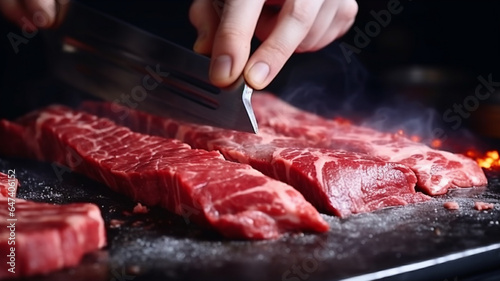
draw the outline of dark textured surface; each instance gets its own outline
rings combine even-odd
[[[8,169],[14,169],[21,184],[18,197],[39,201],[57,203],[82,202],[92,202],[99,205],[107,223],[108,246],[101,251],[86,256],[80,266],[29,280],[264,280],[335,280],[379,272],[378,275],[361,276],[360,280],[388,277],[400,280],[462,280],[478,273],[500,268],[500,192],[499,173],[489,172],[489,188],[461,189],[426,203],[383,210],[368,214],[354,215],[346,220],[324,215],[332,229],[323,235],[310,234],[290,235],[274,241],[231,241],[189,222],[189,217],[179,217],[162,210],[153,208],[149,214],[136,215],[124,214],[131,211],[135,203],[110,191],[104,186],[75,173],[66,172],[49,163],[10,159],[0,159],[0,171],[4,172]],[[474,201],[494,202],[496,209],[489,211],[478,211],[473,209]],[[455,211],[444,209],[443,203],[452,199],[460,204],[460,209]],[[124,220],[123,224],[116,228],[110,228],[110,219]],[[475,256],[470,256],[470,249],[475,249],[490,245]]]

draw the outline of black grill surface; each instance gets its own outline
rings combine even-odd
[[[380,210],[372,213],[354,215],[346,219],[324,215],[332,230],[324,234],[299,234],[289,235],[273,241],[238,241],[225,239],[216,233],[202,228],[190,222],[188,217],[177,216],[161,209],[154,208],[147,214],[130,214],[136,203],[109,190],[106,186],[72,172],[62,172],[53,164],[25,160],[0,158],[0,171],[5,172],[9,169],[15,169],[17,177],[21,184],[17,197],[36,201],[60,204],[75,202],[93,202],[100,207],[107,225],[107,247],[98,252],[88,254],[79,266],[44,276],[33,277],[27,280],[269,280],[361,280],[387,278],[397,280],[461,280],[479,274],[495,275],[495,270],[500,268],[500,173],[488,171],[489,185],[484,188],[457,189],[444,196],[437,197],[429,202]],[[477,211],[473,207],[475,201],[495,203],[495,209],[488,211]],[[446,210],[442,203],[455,200],[460,206],[460,210]],[[119,227],[111,227],[110,220],[124,221]]]

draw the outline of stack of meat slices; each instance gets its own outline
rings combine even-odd
[[[0,279],[27,276],[46,273],[63,268],[77,265],[85,254],[103,247],[106,243],[104,223],[99,209],[96,205],[88,203],[76,203],[65,205],[55,205],[28,201],[13,197],[17,190],[18,182],[13,176],[9,177],[5,174],[0,173],[0,228],[0,251],[5,254],[0,272]]]
[[[433,149],[421,143],[414,142],[398,134],[383,133],[369,128],[357,126],[323,118],[313,114],[299,110],[283,102],[273,95],[263,93],[256,96],[253,102],[256,114],[261,126],[272,128],[276,132],[280,134],[310,141],[314,146],[328,148],[355,151],[380,158],[385,161],[399,163],[408,167],[416,174],[418,181],[416,185],[429,195],[436,195],[445,194],[450,187],[469,187],[487,185],[487,180],[485,174],[475,161],[462,155]]]
[[[345,217],[353,213],[367,212],[390,206],[426,201],[429,197],[415,191],[416,175],[407,167],[397,163],[387,162],[375,157],[360,153],[337,149],[319,148],[307,140],[278,135],[272,128],[263,127],[257,135],[211,127],[179,122],[175,120],[152,116],[143,112],[135,111],[109,103],[97,103],[89,102],[84,105],[85,110],[101,116],[105,116],[134,130],[147,134],[175,138],[187,143],[196,148],[220,151],[227,160],[248,164],[267,175],[291,185],[301,192],[316,208],[327,213]],[[125,111],[128,118],[122,118]]]
[[[0,138],[14,140],[10,144],[0,148],[0,154],[14,156],[32,157],[44,161],[53,161],[105,184],[113,190],[124,194],[134,200],[150,206],[158,205],[199,224],[211,227],[227,237],[243,239],[267,239],[276,238],[288,231],[324,232],[328,230],[328,225],[313,206],[305,200],[303,196],[291,186],[266,176],[248,165],[226,161],[219,152],[194,149],[181,141],[136,133],[125,127],[119,126],[109,120],[61,106],[53,106],[30,114],[14,122],[4,121],[0,122]]]
[[[426,201],[433,195],[445,193],[448,188],[486,185],[486,177],[480,168],[470,159],[444,151],[433,150],[426,146],[395,135],[378,132],[370,129],[336,122],[292,107],[269,94],[255,94],[253,104],[262,130],[257,135],[180,122],[176,120],[154,116],[109,103],[87,102],[82,108],[86,113],[59,106],[54,106],[32,113],[15,122],[1,121],[0,126],[0,137],[20,140],[4,146],[0,154],[57,162],[106,184],[111,188],[147,205],[159,205],[180,215],[186,216],[201,224],[212,227],[229,238],[257,239],[277,238],[284,232],[303,231],[321,232],[329,229],[316,210],[345,217],[355,213],[369,212],[382,208]],[[415,191],[416,185],[428,195]]]
[[[382,133],[374,130],[331,120],[294,108],[270,94],[260,93],[253,96],[254,109],[259,122],[260,132],[256,135],[187,123],[151,115],[123,107],[116,104],[88,102],[83,105],[83,109],[94,114],[109,118],[138,132],[178,139],[189,144],[193,147],[221,152],[227,160],[248,164],[267,175],[292,185],[304,195],[318,210],[344,217],[354,213],[368,212],[386,207],[426,201],[430,199],[429,195],[445,194],[450,187],[468,187],[485,185],[487,181],[483,171],[473,160],[461,155],[432,149],[423,144],[415,142],[397,134]],[[416,186],[427,195],[415,191]]]

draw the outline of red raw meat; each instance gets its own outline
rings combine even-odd
[[[485,174],[475,161],[462,155],[433,149],[421,143],[414,142],[398,134],[383,133],[372,129],[326,119],[314,114],[303,111],[293,107],[271,94],[260,93],[255,94],[252,101],[256,116],[260,127],[268,127],[283,135],[308,140],[318,147],[332,148],[360,152],[375,156],[387,161],[400,163],[409,167],[414,171],[418,179],[417,186],[430,195],[437,195],[446,193],[449,187],[462,187],[483,186],[487,184],[487,180]]]
[[[145,214],[149,212],[149,209],[145,206],[144,206],[140,203],[136,203],[138,204],[134,207],[132,212],[135,214]]]
[[[3,133],[2,129],[0,129],[0,140],[2,140],[1,149],[3,151],[15,151],[18,157],[30,158],[34,158],[35,156],[26,146],[25,142],[18,141],[21,136],[23,135],[24,131],[23,127],[17,124],[12,123],[6,120],[0,120],[0,128],[8,128],[8,134]]]
[[[479,201],[475,201],[477,202],[474,202],[474,208],[479,211],[486,210],[494,209],[494,204],[492,203],[488,203]]]
[[[452,210],[458,210],[460,207],[458,203],[454,201],[449,201],[451,202],[446,202],[442,205],[447,209]]]
[[[15,173],[9,172],[9,175],[0,172],[0,197],[11,197],[16,198],[17,188],[19,184],[19,183],[16,177],[15,178]]]
[[[83,105],[84,109],[95,114],[110,118],[137,131],[148,134],[176,138],[185,142],[196,148],[220,151],[226,159],[242,163],[246,163],[265,174],[292,185],[303,194],[305,198],[320,210],[343,217],[356,213],[368,212],[385,207],[425,201],[430,198],[423,194],[415,192],[416,177],[410,169],[401,164],[385,162],[376,157],[353,152],[318,148],[312,148],[307,140],[278,136],[269,128],[262,128],[258,135],[186,123],[170,119],[158,117],[110,103],[88,102]]]
[[[7,259],[1,266],[0,279],[35,275],[42,274],[68,267],[77,265],[85,254],[105,246],[106,240],[104,222],[97,206],[87,203],[77,203],[65,205],[56,205],[32,202],[16,198],[0,196],[0,246],[0,252],[4,254]],[[0,185],[3,185],[6,175],[0,173]]]
[[[8,151],[0,149],[0,153],[13,156],[32,154],[39,160],[52,161],[68,166],[73,170],[105,183],[112,189],[149,206],[160,205],[190,220],[212,227],[224,235],[231,238],[262,239],[276,238],[286,231],[308,231],[323,232],[328,230],[328,225],[302,195],[290,186],[266,176],[246,165],[227,161],[218,152],[193,149],[188,145],[176,140],[150,136],[135,133],[108,120],[60,106],[54,106],[26,116],[16,123],[4,122],[0,130],[0,137],[8,137],[24,144],[29,153],[22,151]]]

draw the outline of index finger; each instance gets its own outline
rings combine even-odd
[[[226,0],[223,9],[219,26],[214,39],[210,72],[211,81],[217,86],[223,87],[232,84],[241,74],[247,62],[250,52],[251,42],[259,16],[265,0]]]
[[[268,85],[274,78],[307,35],[317,16],[323,4],[324,0],[288,0],[284,5],[279,14],[274,30],[270,33],[268,37],[254,53],[249,60],[245,69],[245,77],[248,83],[255,89],[261,89]]]

